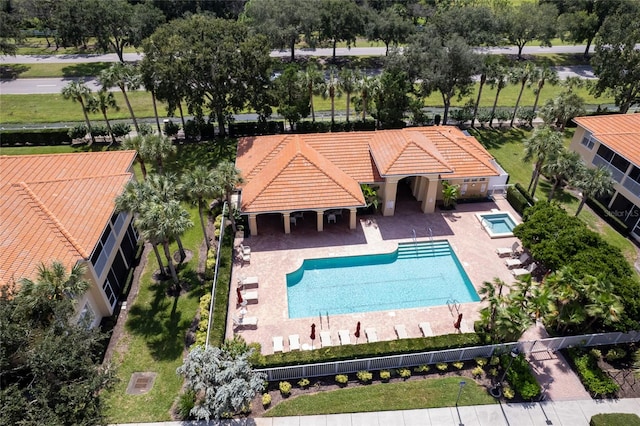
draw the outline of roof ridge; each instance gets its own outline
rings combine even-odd
[[[18,183],[30,184],[53,183],[62,182],[79,181],[93,179],[99,179],[116,177],[123,176],[130,176],[133,174],[128,172],[122,173],[108,174],[102,175],[82,176],[70,178],[62,179],[54,179],[34,181],[22,181]]]
[[[423,139],[420,143],[412,139],[409,139],[410,144],[411,143],[433,158],[441,164],[451,170],[454,170],[444,157],[434,142],[426,135],[419,130],[407,129],[402,130],[403,135],[412,135],[416,134]],[[428,150],[421,146],[421,143],[426,143],[430,147],[434,150]],[[402,151],[403,152],[407,149],[408,143]]]
[[[495,170],[495,168],[490,162],[483,158],[482,158],[476,154],[479,154],[475,151],[468,150],[463,144],[458,143],[457,138],[449,139],[467,153],[485,165]],[[481,146],[480,142],[473,136],[466,136],[462,138],[462,139],[476,143]],[[492,159],[495,159],[495,157],[491,156]]]
[[[126,154],[132,152],[138,152],[135,150],[117,150],[113,151],[107,151],[75,152],[59,153],[37,154],[30,154],[28,158],[43,157],[60,157],[67,156],[90,155],[111,155]],[[11,155],[1,154],[0,158],[8,159],[9,158],[16,159],[20,159],[23,157],[16,155]]]
[[[83,258],[87,259],[89,256],[81,246],[58,219],[40,200],[37,196],[25,182],[21,182],[15,185],[19,185],[36,204],[38,208],[48,219],[52,221],[55,227],[62,235]]]

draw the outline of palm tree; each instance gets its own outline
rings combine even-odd
[[[88,109],[93,112],[100,111],[104,117],[107,127],[109,133],[112,141],[111,145],[115,144],[116,142],[107,114],[107,111],[111,108],[118,112],[119,108],[112,92],[108,92],[103,88],[102,90],[98,91],[97,96],[91,97],[88,103]]]
[[[517,112],[524,89],[526,85],[530,85],[530,79],[534,74],[536,70],[534,63],[528,63],[523,65],[519,64],[511,69],[510,77],[510,81],[514,84],[518,83],[521,85],[519,93],[514,109],[510,123],[510,127],[513,127]]]
[[[98,79],[101,85],[105,88],[116,86],[122,91],[128,109],[134,124],[135,130],[139,133],[140,129],[127,94],[127,90],[135,90],[139,88],[141,84],[141,78],[138,72],[131,65],[118,62],[112,64],[109,68],[102,70]]]
[[[559,81],[558,73],[553,69],[546,64],[543,67],[539,68],[535,74],[537,81],[536,87],[534,88],[534,92],[536,96],[533,107],[533,113],[535,114],[537,107],[541,91],[547,82],[552,85],[555,86]],[[529,124],[532,125],[531,121]]]
[[[579,154],[565,149],[563,148],[556,153],[552,153],[543,167],[542,170],[545,174],[551,177],[553,184],[548,196],[548,201],[551,202],[556,191],[561,185],[564,180],[572,179],[579,174],[583,163]]]
[[[345,68],[340,71],[338,85],[341,91],[346,94],[346,122],[349,123],[350,113],[351,96],[357,89],[357,73],[352,70],[348,68]]]
[[[138,152],[136,159],[140,165],[142,174],[145,181],[147,177],[147,172],[145,163],[146,159],[144,157],[143,145],[145,138],[141,135],[137,135],[133,137],[126,136],[121,145],[123,149],[128,150],[134,150]]]
[[[379,82],[378,78],[364,74],[363,74],[358,82],[357,87],[360,99],[362,111],[362,121],[364,122],[366,119],[366,115],[368,110],[369,102],[374,96],[379,86],[378,82]]]
[[[231,202],[231,196],[234,190],[245,181],[242,177],[240,170],[239,171],[231,161],[223,161],[217,165],[214,171],[217,182],[217,186],[221,189],[230,210],[229,217],[231,221],[234,234],[236,231],[236,225],[234,215],[234,209]]]
[[[159,174],[163,172],[163,162],[177,152],[177,148],[167,136],[151,134],[144,137],[143,142],[141,146],[142,150],[142,154],[146,159],[155,161],[158,169]]]
[[[495,72],[494,69],[499,66],[499,64],[493,55],[485,55],[480,65],[480,76],[478,93],[473,112],[471,123],[473,128],[476,119],[483,89],[484,86]]]
[[[165,256],[167,260],[170,272],[175,285],[179,287],[179,282],[176,270],[170,250],[170,243],[175,240],[194,224],[190,220],[189,214],[176,199],[165,203],[150,202],[143,206],[141,214],[135,220],[136,225],[145,239],[152,241],[158,241],[163,247]]]
[[[502,297],[502,290],[506,284],[498,278],[494,278],[493,282],[484,281],[478,292],[482,297],[482,301],[488,301],[489,305],[485,314],[486,318],[482,317],[486,322],[486,327],[490,330],[494,330],[497,312],[500,305]],[[496,295],[496,288],[498,288],[498,291]]]
[[[580,282],[570,267],[564,266],[560,270],[553,273],[546,277],[543,284],[550,289],[555,306],[552,310],[555,316],[550,319],[556,323],[556,330],[566,329],[571,323],[584,315],[578,311],[584,310],[581,304],[579,288]]]
[[[608,322],[618,322],[624,312],[624,308],[620,296],[614,294],[614,286],[610,280],[604,279],[604,277],[596,277],[588,275],[583,278],[584,293],[587,297],[588,301],[585,305],[586,314],[592,318],[585,328],[590,329],[598,319]]]
[[[182,177],[182,182],[181,189],[186,198],[196,203],[198,207],[199,215],[205,242],[208,250],[210,247],[210,242],[206,230],[206,223],[204,217],[204,213],[208,200],[221,194],[221,188],[219,187],[216,174],[205,166],[200,165],[187,171]]]
[[[90,95],[91,92],[89,88],[85,85],[83,80],[76,81],[72,81],[65,86],[62,90],[62,94],[65,99],[70,99],[74,102],[79,102],[81,105],[85,120],[91,139],[91,144],[95,143],[95,138],[93,134],[90,121],[88,116],[87,111],[85,104],[85,98]]]
[[[576,186],[580,188],[582,192],[582,198],[575,215],[578,216],[582,209],[588,197],[595,198],[600,198],[611,194],[614,190],[611,172],[606,168],[602,166],[595,168],[590,168],[586,167],[583,174],[576,183]]]
[[[555,155],[564,147],[562,139],[560,134],[547,126],[542,126],[534,131],[534,132],[525,142],[525,152],[524,161],[528,162],[534,160],[535,164],[528,190],[533,198],[542,168],[547,158]]]
[[[492,127],[493,120],[495,116],[496,109],[498,101],[501,91],[505,88],[508,83],[508,75],[507,68],[498,64],[494,67],[490,68],[490,69],[487,75],[487,83],[492,89],[495,88],[496,92],[492,109],[489,122],[489,127]]]
[[[20,291],[17,296],[24,299],[26,307],[30,310],[29,315],[40,323],[51,323],[61,313],[63,318],[72,308],[74,302],[88,290],[90,283],[84,277],[87,268],[82,264],[76,263],[69,272],[61,262],[54,260],[49,267],[41,263],[37,268],[36,281],[24,277],[20,281]],[[60,307],[65,312],[59,312]],[[57,302],[64,302],[60,306]]]
[[[142,183],[135,180],[130,180],[125,186],[123,191],[115,200],[115,206],[116,212],[120,212],[125,211],[131,214],[139,214],[144,204],[149,200],[151,196],[149,193],[150,187],[142,181]],[[151,235],[142,235],[143,239],[151,245],[157,260],[159,266],[160,272],[163,276],[167,275],[164,265],[157,248],[159,242],[151,239]],[[139,228],[142,234],[143,230]]]
[[[329,79],[325,83],[323,89],[322,95],[325,100],[328,97],[331,101],[331,124],[333,125],[335,122],[335,98],[341,96],[340,86],[333,66],[330,71]]]
[[[321,87],[324,81],[323,76],[317,65],[313,63],[307,64],[306,70],[302,72],[302,76],[309,98],[309,104],[312,117],[312,121],[315,122],[315,110],[313,100],[313,96],[317,94],[322,93]]]

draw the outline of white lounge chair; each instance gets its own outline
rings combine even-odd
[[[275,353],[279,352],[283,352],[283,337],[281,336],[277,336],[273,337],[273,352]]]
[[[404,339],[408,338],[408,337],[405,326],[403,324],[399,324],[394,327],[398,339]]]
[[[238,282],[238,286],[241,287],[258,287],[258,277],[253,276],[251,277],[247,277],[243,279],[239,279]]]
[[[423,322],[419,324],[419,328],[420,328],[424,337],[427,337],[435,335],[434,334],[432,330],[429,322]]]
[[[249,263],[250,263],[251,257],[251,255],[249,254],[241,253],[242,259],[242,264]]]
[[[258,301],[258,292],[254,290],[250,291],[243,291],[241,294],[244,301],[257,303]]]
[[[289,335],[289,343],[290,351],[299,350],[300,350],[300,344],[299,335],[295,334],[296,335]]]
[[[532,263],[526,268],[519,268],[511,270],[511,271],[514,276],[515,277],[519,277],[525,275],[530,274],[537,268],[537,264],[536,263]]]
[[[364,330],[366,331],[365,332],[367,339],[368,342],[377,342],[378,340],[377,334],[375,328],[368,328]]]
[[[348,330],[339,330],[338,334],[341,346],[342,345],[347,345],[351,344],[350,339],[350,334]]]
[[[530,257],[528,253],[525,252],[521,254],[519,258],[511,259],[506,259],[505,263],[508,268],[519,267],[525,265],[530,259]]]
[[[515,241],[511,247],[506,247],[498,248],[497,247],[496,252],[500,257],[513,256],[516,254],[520,245],[518,241]]]
[[[248,327],[250,326],[257,327],[258,319],[257,317],[249,317],[245,316],[243,317],[233,317],[232,319],[235,326],[242,327]]]
[[[322,331],[324,332],[320,332],[320,336],[321,344],[322,347],[328,347],[333,346],[332,342],[331,341],[331,336],[330,332],[326,331]]]
[[[249,246],[246,246],[242,244],[240,244],[239,247],[240,250],[243,255],[249,255],[251,254],[251,250]]]

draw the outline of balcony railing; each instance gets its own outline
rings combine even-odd
[[[639,183],[627,176],[623,182],[623,186],[631,192],[631,193],[640,198],[640,183]]]
[[[613,179],[619,183],[621,182],[624,176],[624,172],[618,169],[606,160],[598,155],[596,154],[593,159],[592,164],[598,166],[602,166],[608,169],[611,173]]]

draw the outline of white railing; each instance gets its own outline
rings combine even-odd
[[[271,381],[295,379],[353,373],[364,370],[369,371],[384,369],[391,369],[424,365],[430,365],[442,362],[446,363],[469,360],[479,357],[490,357],[494,355],[507,353],[516,348],[520,353],[554,352],[566,348],[580,346],[585,347],[635,342],[640,341],[640,331],[632,331],[627,333],[616,332],[549,338],[532,341],[516,342],[492,345],[461,348],[447,350],[406,354],[361,359],[269,368],[257,370],[267,374],[267,380]]]
[[[636,196],[640,198],[640,183],[639,183],[627,176],[623,182],[623,186]]]
[[[612,178],[619,183],[621,182],[624,176],[624,172],[620,170],[603,158],[596,154],[592,160],[592,164],[598,166],[602,166],[609,170],[612,174]]]

